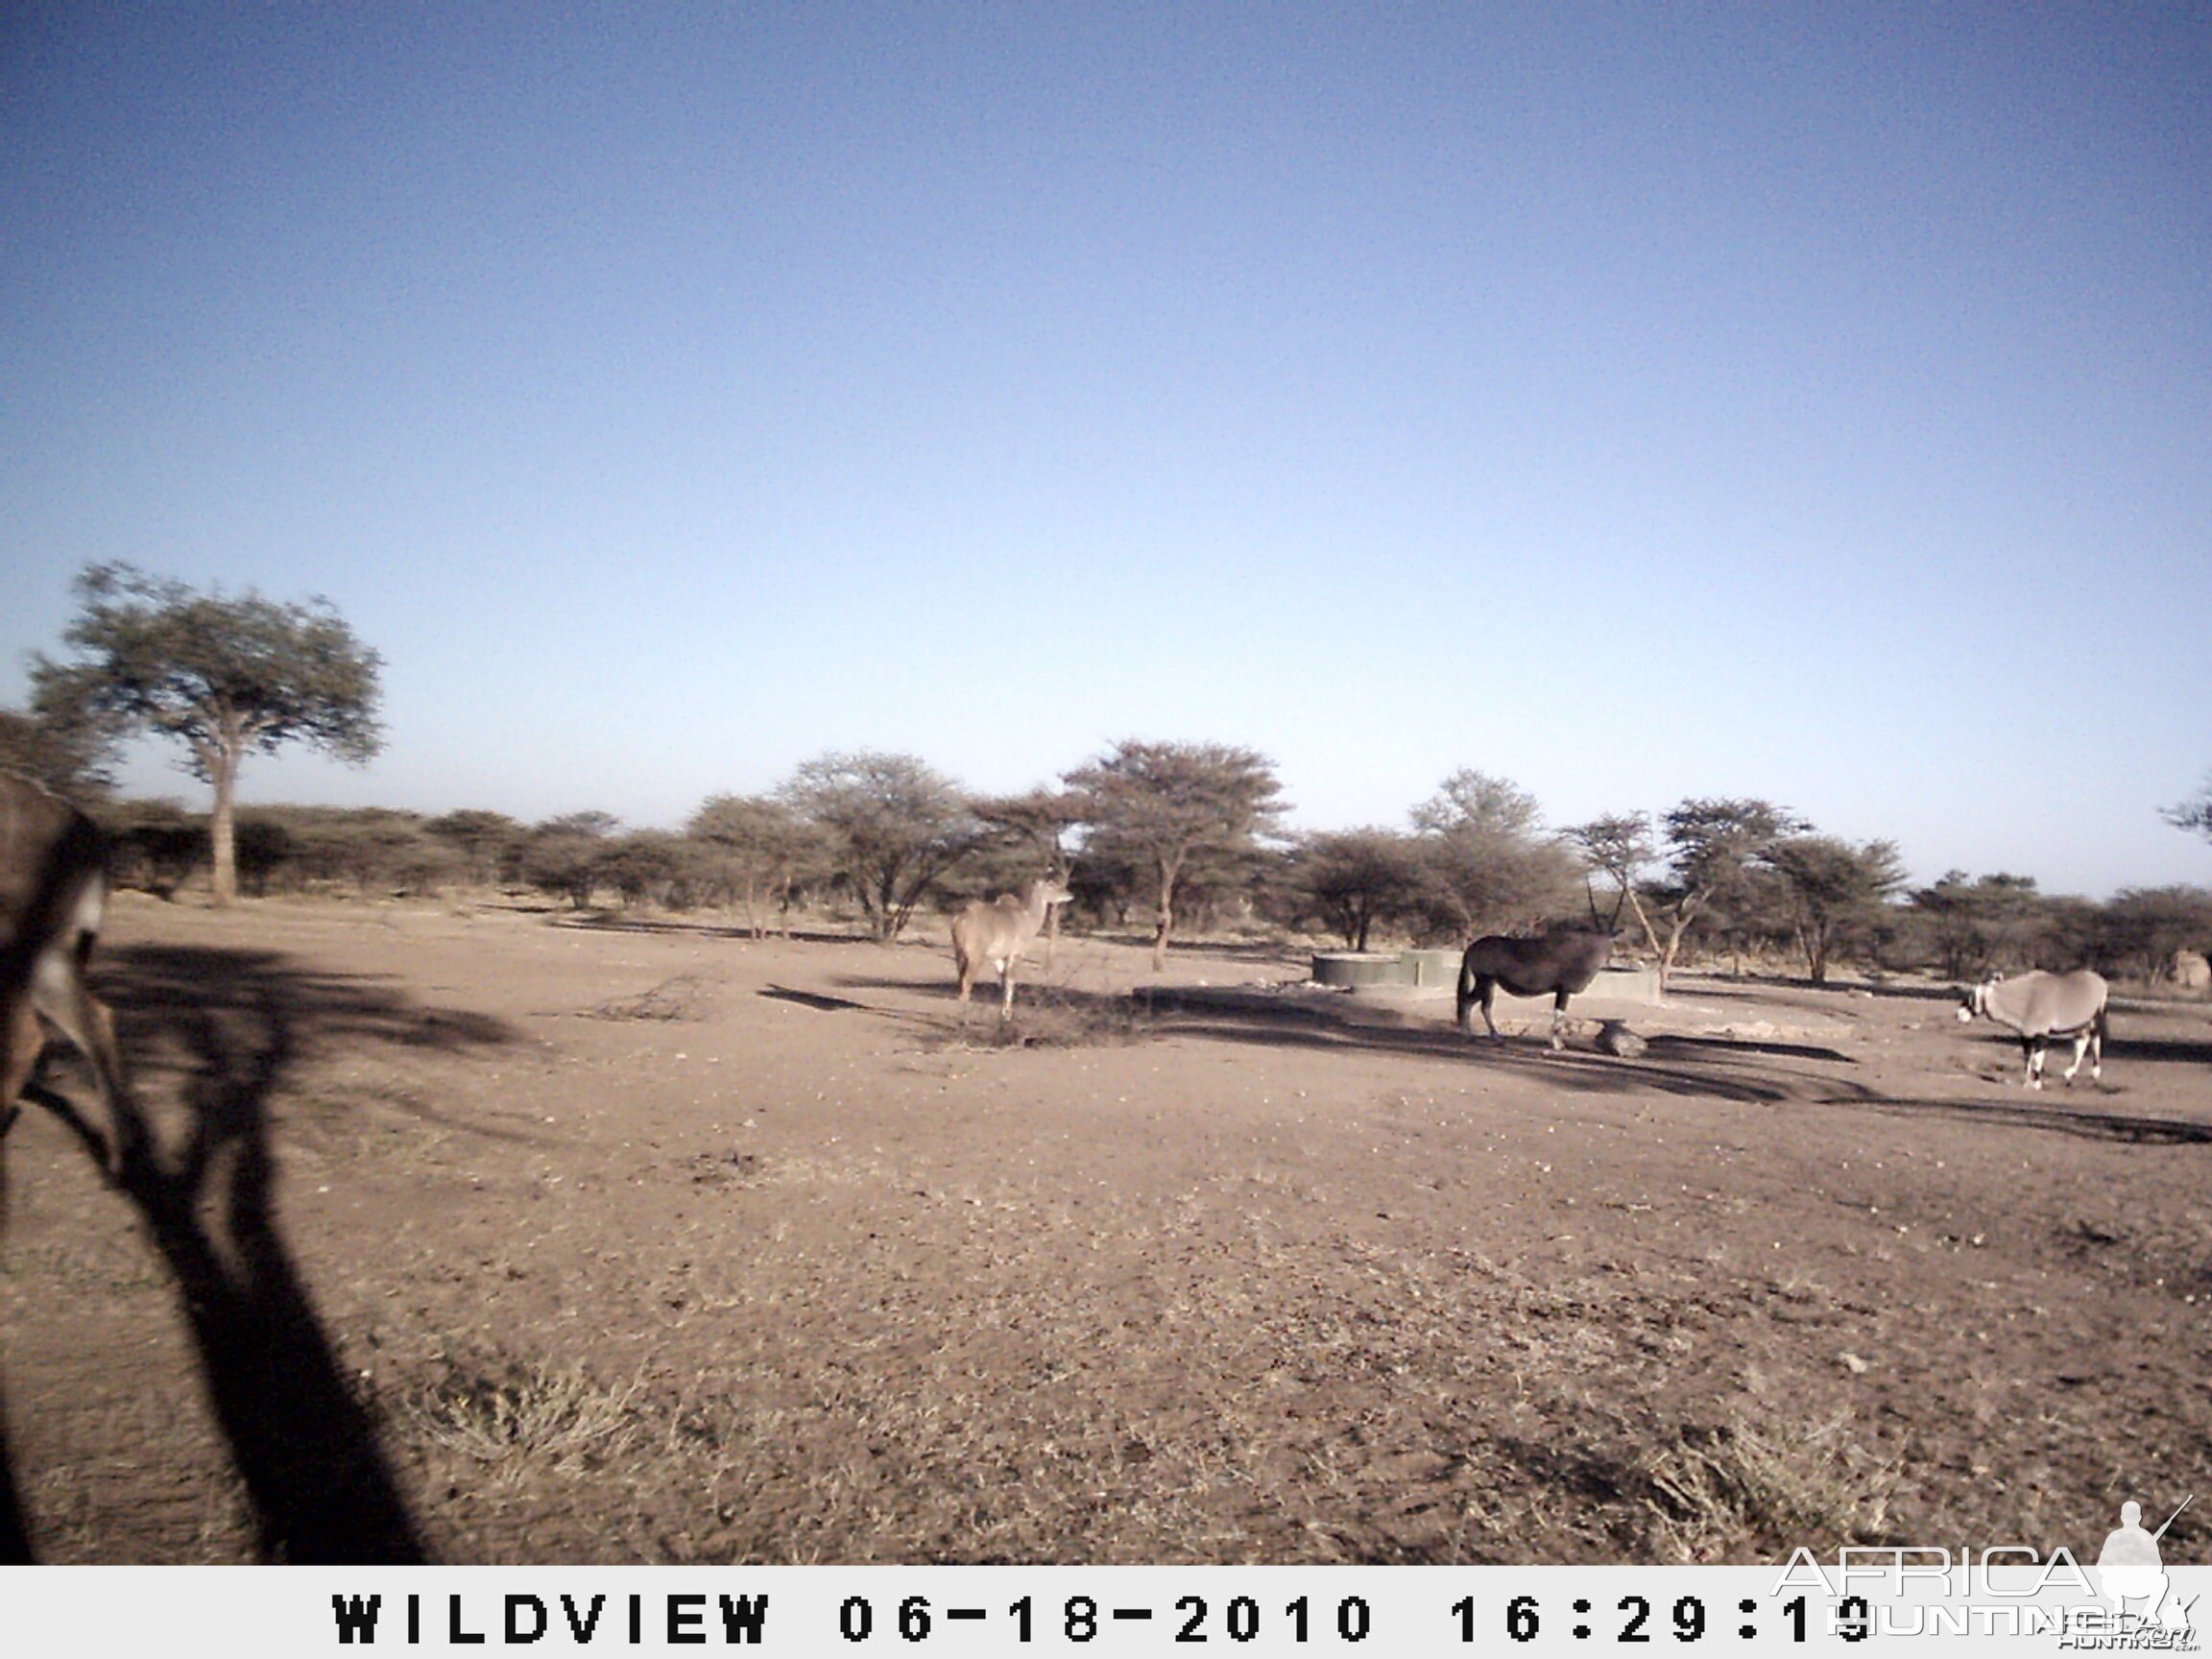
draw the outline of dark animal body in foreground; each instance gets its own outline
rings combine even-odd
[[[4,1133],[34,1076],[51,1027],[88,1059],[107,1112],[110,1168],[121,1167],[125,1123],[135,1120],[124,1110],[122,1067],[109,1010],[90,994],[84,973],[104,915],[108,887],[105,839],[86,814],[32,781],[0,773],[0,1133]]]
[[[2047,1042],[2053,1036],[2072,1039],[2075,1045],[2074,1062],[2062,1075],[2069,1085],[2079,1070],[2085,1052],[2092,1056],[2092,1080],[2102,1082],[2102,1045],[2107,1028],[2108,987],[2103,976],[2084,969],[2059,974],[2038,970],[2011,978],[1996,976],[1964,990],[1958,1018],[1964,1023],[1983,1014],[2017,1032],[2027,1065],[2026,1087],[2041,1089]]]
[[[1570,996],[1585,991],[1611,956],[1615,941],[1610,931],[1563,927],[1533,938],[1485,936],[1469,945],[1463,956],[1457,990],[1457,1021],[1470,1037],[1474,1036],[1470,1011],[1479,1007],[1492,1038],[1502,1040],[1492,1017],[1493,998],[1499,986],[1515,997],[1553,996],[1551,1047],[1563,1048],[1561,1027]]]

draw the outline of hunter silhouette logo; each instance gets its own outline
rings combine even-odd
[[[2160,1539],[2194,1500],[2192,1492],[2154,1533],[2142,1529],[2140,1505],[2133,1502],[2124,1503],[2121,1513],[2122,1526],[2108,1534],[2099,1554],[2096,1571],[2105,1598],[2111,1601],[2115,1615],[2126,1615],[2129,1602],[2143,1602],[2141,1617],[2146,1623],[2155,1620],[2162,1628],[2178,1631],[2189,1628],[2188,1611],[2169,1596],[2171,1587],[2159,1548]]]

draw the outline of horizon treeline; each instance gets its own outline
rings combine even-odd
[[[2212,890],[2192,886],[2127,888],[2105,902],[2042,892],[2032,876],[1957,871],[1914,889],[1892,841],[1849,842],[1762,798],[1691,799],[1662,813],[1631,811],[1549,828],[1534,798],[1508,781],[1462,768],[1393,826],[1291,832],[1271,760],[1222,744],[1123,742],[1047,785],[1012,797],[974,794],[914,757],[868,752],[822,755],[769,792],[709,796],[679,830],[625,828],[613,814],[586,809],[529,824],[498,812],[266,805],[239,809],[234,853],[246,894],[426,895],[452,889],[495,889],[574,908],[727,913],[757,936],[806,915],[855,924],[884,942],[900,938],[918,914],[944,911],[1056,870],[1075,892],[1073,925],[1148,931],[1160,961],[1175,937],[1224,932],[1320,938],[1349,950],[1459,945],[1480,934],[1576,924],[1608,927],[1665,973],[1695,963],[1790,963],[1817,983],[1837,965],[1967,978],[1994,971],[2091,966],[2123,978],[2201,989],[2201,956],[2212,952]],[[93,801],[112,835],[118,883],[169,897],[208,863],[207,817],[168,801]]]

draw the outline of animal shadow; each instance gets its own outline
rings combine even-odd
[[[254,1515],[258,1552],[264,1560],[322,1564],[417,1564],[431,1557],[392,1475],[368,1407],[351,1389],[274,1214],[270,1103],[292,1068],[325,1048],[378,1044],[457,1050],[510,1041],[500,1022],[471,1014],[421,1008],[374,979],[304,971],[272,951],[141,947],[108,955],[99,989],[115,1009],[126,1057],[144,1077],[154,1057],[180,1062],[184,1082],[151,1114],[143,1098],[118,1106],[138,1120],[116,1126],[127,1154],[110,1185],[130,1205],[171,1271],[210,1402]],[[32,1535],[0,1444],[0,1551],[31,1558]],[[107,1139],[55,1090],[40,1085],[38,1095],[68,1125],[97,1166],[106,1163]]]

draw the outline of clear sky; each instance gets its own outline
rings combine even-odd
[[[1045,783],[1124,736],[1240,742],[1275,759],[1299,828],[1395,823],[1462,765],[1514,780],[1560,825],[1699,795],[1764,795],[1849,838],[1893,837],[1917,876],[2011,870],[2059,892],[2212,878],[2212,847],[2160,821],[2212,767],[2212,7],[2202,5],[19,5],[0,12],[0,702],[21,702],[27,653],[58,649],[77,569],[103,560],[286,600],[325,594],[385,660],[387,752],[364,773],[306,759],[249,763],[243,798],[616,815],[674,827],[709,793],[761,791],[829,749],[906,751],[979,790]],[[151,751],[128,781],[197,801],[200,789]]]

